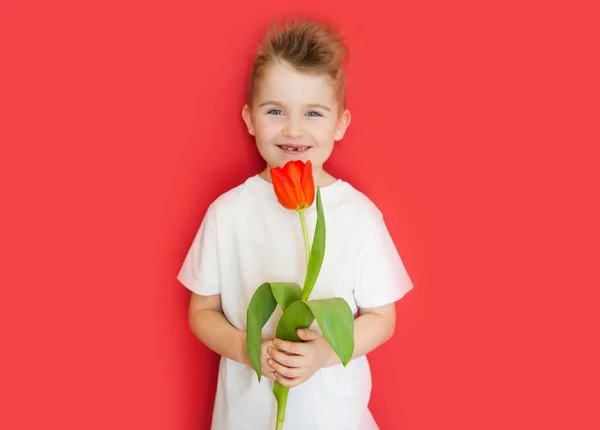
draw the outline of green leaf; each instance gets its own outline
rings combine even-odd
[[[303,288],[302,300],[307,300],[317,280],[322,264],[324,258],[326,243],[326,230],[325,221],[320,192],[320,187],[318,187],[316,199],[317,203],[317,219],[309,261],[307,267],[307,271]]]
[[[351,309],[346,301],[341,298],[330,298],[298,303],[304,303],[309,307],[317,322],[324,336],[328,341],[334,351],[340,358],[345,367],[352,357],[354,350],[354,318]]]
[[[252,364],[257,373],[259,382],[261,381],[261,353],[262,339],[261,335],[262,329],[271,316],[277,306],[277,302],[272,292],[270,283],[264,283],[257,288],[249,304],[247,311],[247,319],[246,336],[247,350]]]
[[[302,341],[296,334],[297,329],[302,328],[308,328],[314,320],[313,314],[305,302],[301,301],[296,301],[289,306],[283,314],[279,321],[276,331],[276,337],[283,340],[300,342]]]
[[[302,288],[296,283],[290,283],[270,282],[272,293],[275,299],[284,312],[290,304],[301,299],[302,292]]]

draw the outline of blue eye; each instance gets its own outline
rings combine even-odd
[[[275,115],[281,115],[283,112],[279,109],[271,109],[266,113],[270,114]]]
[[[311,116],[315,117],[314,116],[318,117],[322,116],[321,113],[320,113],[316,111],[309,111],[307,115]]]

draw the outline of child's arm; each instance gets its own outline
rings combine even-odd
[[[189,306],[189,323],[191,331],[210,349],[220,355],[245,365],[252,367],[247,351],[246,342],[246,334],[232,326],[223,313],[220,294],[203,296],[192,293]],[[274,379],[273,370],[266,362],[267,354],[265,350],[273,345],[272,339],[263,339],[263,361],[261,366],[262,374],[268,378]]]
[[[247,355],[244,352],[246,348],[245,341],[245,335],[230,324],[227,320],[223,313],[220,294],[208,296],[203,296],[192,293],[189,306],[189,323],[191,331],[210,349],[220,355],[236,361],[240,363],[246,364]]]
[[[394,302],[384,306],[372,308],[359,308],[359,317],[355,319],[355,323],[354,327],[355,333],[355,346],[352,358],[368,354],[389,340],[394,333],[396,320],[395,307]],[[327,364],[329,366],[341,363],[339,357],[331,350],[330,359]]]
[[[284,341],[276,338],[273,343],[276,348],[269,348],[268,352],[273,360],[267,361],[275,371],[277,379],[283,386],[294,387],[308,380],[315,373],[322,368],[341,363],[339,358],[332,349],[325,338],[313,330],[306,329],[298,331],[298,336],[307,342],[300,343]],[[373,308],[361,308],[359,317],[355,319],[354,329],[355,343],[353,358],[367,354],[390,339],[395,329],[395,305],[392,303],[384,306]]]

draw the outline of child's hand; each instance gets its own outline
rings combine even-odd
[[[275,380],[274,370],[267,362],[270,358],[268,351],[269,348],[273,348],[274,344],[273,343],[274,338],[265,338],[263,337],[261,349],[261,374],[268,379]]]
[[[319,370],[324,367],[328,366],[334,353],[327,340],[317,332],[309,329],[302,329],[297,331],[298,337],[307,342],[291,342],[278,339],[273,340],[274,347],[268,349],[268,354],[273,358],[266,361],[275,372],[276,380],[284,386],[291,388],[299,385],[309,379]]]

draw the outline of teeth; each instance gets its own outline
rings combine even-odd
[[[281,148],[287,151],[297,152],[301,152],[305,151],[308,147],[299,147],[285,146],[281,146]]]

